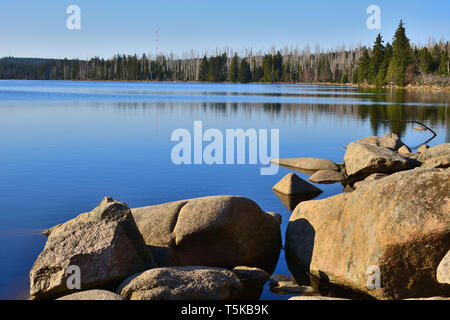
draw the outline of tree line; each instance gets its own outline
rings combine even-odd
[[[432,75],[449,76],[449,42],[431,42],[426,46],[412,45],[407,37],[403,22],[401,21],[392,42],[385,45],[381,35],[378,35],[372,48],[360,47],[347,49],[343,46],[339,49],[324,52],[318,47],[313,53],[308,46],[301,50],[297,48],[286,48],[277,51],[273,49],[269,52],[255,52],[249,51],[239,55],[231,50],[220,52],[210,56],[191,53],[182,57],[175,57],[171,55],[159,55],[155,57],[148,55],[116,55],[108,60],[97,57],[88,60],[68,59],[26,59],[7,57],[0,60],[0,79],[72,80],[135,81],[193,81],[216,82],[260,82],[275,83],[279,82],[294,83],[364,83],[378,85],[396,84],[402,86],[415,81],[422,75]]]

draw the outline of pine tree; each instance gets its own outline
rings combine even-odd
[[[235,54],[231,61],[230,67],[228,70],[228,80],[231,82],[237,82],[238,80],[239,59],[237,53],[236,52]]]
[[[240,83],[247,83],[251,81],[251,72],[249,63],[245,60],[247,59],[242,59],[239,68],[238,75],[238,79]]]
[[[381,34],[378,34],[378,35],[374,44],[371,57],[370,60],[368,73],[368,77],[369,83],[374,84],[382,63],[384,59],[384,49],[385,51]]]
[[[207,81],[208,79],[208,69],[209,65],[207,57],[205,55],[201,62],[199,69],[199,73],[198,80],[201,81]]]
[[[403,86],[405,83],[405,76],[406,70],[409,65],[412,61],[412,53],[409,40],[406,35],[406,33],[402,19],[396,31],[394,36],[393,43],[393,55],[390,63],[388,75],[389,79],[387,80],[392,82],[399,86]]]
[[[370,60],[369,54],[367,48],[363,47],[363,53],[358,63],[357,73],[356,75],[357,79],[357,83],[363,83],[367,81],[368,79],[368,72],[369,68]]]
[[[263,59],[263,69],[264,73],[263,80],[265,82],[273,82],[273,62],[272,55],[268,55],[270,54],[266,55],[265,55]]]

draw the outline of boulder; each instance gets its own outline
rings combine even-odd
[[[265,283],[270,280],[270,274],[263,270],[258,268],[253,268],[242,266],[233,268],[232,272],[236,274],[243,285],[243,290],[241,296],[238,298],[241,300],[258,300],[261,296]]]
[[[436,272],[438,265],[450,248],[450,169],[419,169],[396,173],[371,183],[365,187],[350,193],[340,194],[326,199],[304,202],[298,205],[291,216],[286,233],[286,258],[290,272],[299,284],[312,284],[322,293],[320,283],[351,290],[358,293],[381,299],[397,299],[443,295],[448,295],[450,286],[437,283]],[[368,277],[366,273],[371,266],[379,266],[381,273],[381,288],[372,290],[366,286]]]
[[[278,182],[273,188],[274,191],[287,195],[304,195],[306,200],[313,198],[323,192],[323,191],[313,185],[302,179],[293,173],[289,173]]]
[[[439,264],[437,270],[437,281],[440,283],[446,284],[450,284],[450,251],[448,251],[444,258],[442,260]]]
[[[76,300],[83,301],[88,300],[86,301],[97,300],[106,300],[110,301],[119,300],[125,300],[124,298],[117,294],[109,291],[101,290],[94,290],[96,289],[92,290],[78,292],[58,298],[57,300]]]
[[[315,173],[308,179],[310,182],[322,184],[331,184],[343,181],[345,178],[343,174],[339,172],[331,170],[320,170]]]
[[[411,154],[412,152],[408,146],[404,145],[398,149],[398,152],[399,154],[407,156]]]
[[[239,298],[243,289],[243,285],[237,276],[232,272],[226,269],[205,267],[188,266],[186,267],[177,267],[155,268],[130,277],[122,282],[116,292],[127,299],[132,300],[229,300]]]
[[[33,298],[38,299],[56,298],[70,292],[67,283],[73,271],[71,266],[79,266],[81,290],[96,288],[106,288],[116,285],[125,278],[131,275],[154,266],[152,255],[138,230],[130,210],[127,205],[107,197],[105,197],[99,206],[90,212],[82,214],[67,222],[51,229],[45,246],[35,262],[30,272],[30,293]]]
[[[374,173],[393,173],[399,171],[411,169],[413,167],[409,160],[398,154],[398,153],[387,148],[360,142],[353,142],[350,143],[344,156],[346,171],[350,181],[359,181]]]
[[[450,155],[446,156],[442,156],[428,159],[423,162],[421,167],[424,168],[446,168],[450,167]]]
[[[421,152],[418,158],[419,161],[423,163],[431,159],[435,159],[439,158],[444,157],[450,158],[450,143],[445,143],[443,144],[437,145],[427,149]]]
[[[404,145],[396,134],[392,133],[387,133],[384,137],[370,136],[356,141],[354,142],[360,143],[369,144],[373,146],[388,148],[396,151]]]
[[[362,181],[359,181],[355,183],[353,187],[354,187],[355,190],[362,187],[362,186],[366,185],[371,182],[381,179],[389,175],[379,173],[375,173],[367,177]]]
[[[280,159],[274,159],[270,162],[277,164],[302,170],[306,170],[312,172],[320,170],[330,170],[339,171],[339,166],[331,160],[318,158],[284,158]]]
[[[261,268],[272,274],[277,263],[281,247],[281,234],[279,220],[271,215],[265,212],[253,201],[242,197],[232,196],[213,196],[209,197],[198,198],[133,209],[132,212],[138,227],[146,242],[151,248],[158,266],[187,266],[198,265],[231,269],[237,266],[245,266]]]
[[[278,213],[274,212],[265,212],[270,215],[274,218],[275,218],[277,222],[281,225],[282,223],[282,215]]]
[[[273,293],[278,294],[293,294],[312,295],[316,295],[318,294],[312,287],[308,286],[300,286],[296,284],[292,278],[286,275],[280,274],[276,274],[278,275],[273,275],[270,279],[270,289]]]
[[[422,153],[429,148],[429,146],[425,144],[422,145],[418,148],[417,153],[420,154]]]

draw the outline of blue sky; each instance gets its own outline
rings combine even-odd
[[[122,1],[100,0],[0,0],[0,57],[10,55],[24,57],[84,58],[98,56],[107,58],[117,53],[133,54],[155,52],[155,29],[159,27],[159,44],[160,52],[182,53],[194,49],[200,51],[208,49],[231,47],[237,49],[252,48],[258,50],[272,47],[297,46],[302,48],[308,43],[313,50],[317,44],[326,49],[334,48],[344,44],[348,46],[361,44],[366,45],[373,43],[377,33],[381,32],[385,40],[391,41],[395,29],[400,19],[405,19],[408,37],[415,42],[425,43],[431,38],[450,40],[450,0],[425,1],[381,0],[318,0],[312,1],[290,0],[269,1],[261,0],[220,1],[206,0],[130,0]],[[76,4],[81,8],[81,30],[67,30],[66,25],[66,7]],[[381,9],[381,30],[370,30],[365,26],[368,15],[365,11],[369,5],[378,5]]]

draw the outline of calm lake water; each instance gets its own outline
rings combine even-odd
[[[417,147],[432,135],[428,132],[413,131],[414,124],[400,123],[383,124],[386,119],[406,119],[422,121],[439,134],[429,145],[434,145],[450,141],[448,95],[379,90],[364,90],[350,87],[302,85],[140,83],[104,82],[14,81],[0,81],[0,299],[28,298],[28,273],[46,241],[41,231],[92,209],[107,195],[136,207],[195,197],[226,194],[240,195],[256,201],[264,210],[279,212],[283,217],[282,229],[283,237],[291,213],[270,188],[291,170],[283,168],[274,176],[260,176],[260,165],[174,165],[171,160],[171,150],[176,143],[170,141],[172,131],[178,128],[185,128],[192,131],[195,120],[203,120],[203,128],[232,129],[280,129],[280,157],[321,157],[342,163],[347,143],[363,137],[395,131],[409,147]],[[330,197],[342,191],[340,184],[318,186],[325,191],[318,198]],[[275,273],[289,274],[282,251]],[[288,297],[272,294],[266,285],[262,299],[285,299]],[[306,180],[305,175],[296,173]]]

